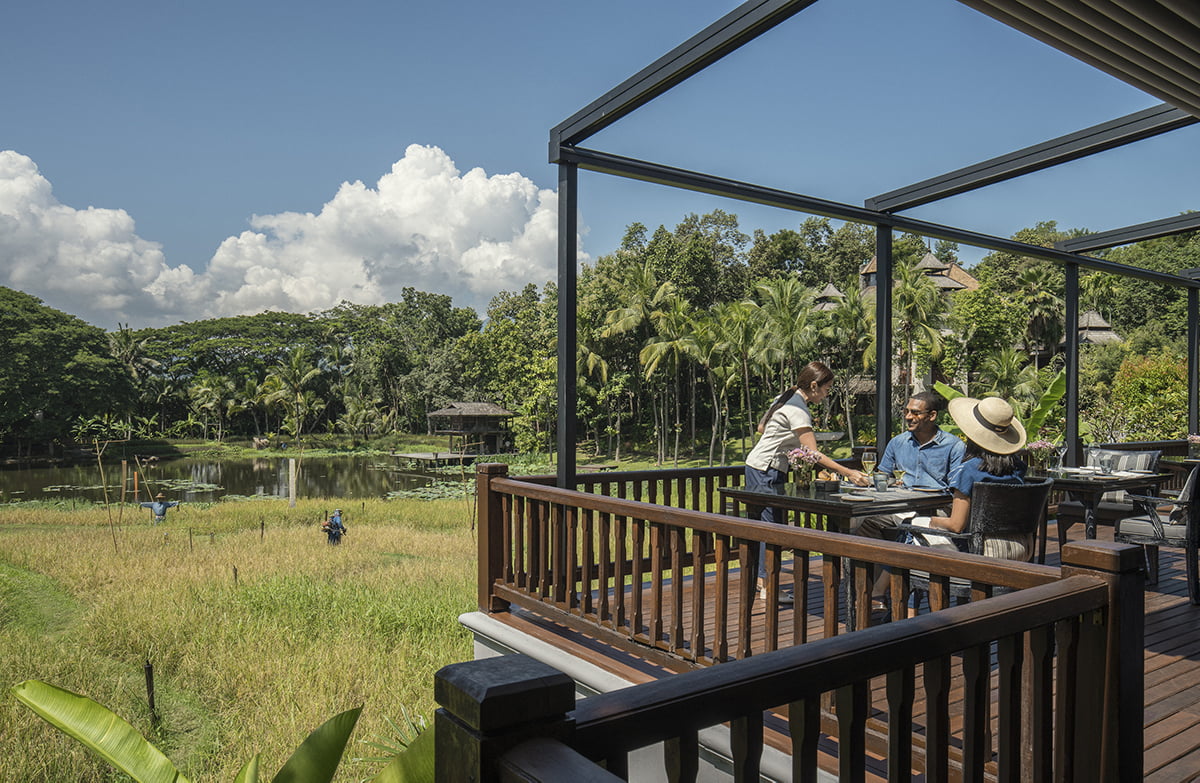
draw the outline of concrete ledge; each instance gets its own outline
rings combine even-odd
[[[523,633],[480,612],[460,614],[459,622],[474,634],[476,659],[518,653],[532,657],[554,667],[574,679],[578,695],[582,698],[631,686],[633,683],[567,653],[551,644]],[[704,783],[724,783],[732,779],[732,755],[728,729],[722,726],[702,730],[699,735],[701,769],[698,780]],[[630,754],[630,780],[665,780],[661,745]],[[760,764],[761,779],[770,783],[783,783],[791,780],[791,756],[764,745]],[[834,783],[838,778],[820,770],[819,780]]]

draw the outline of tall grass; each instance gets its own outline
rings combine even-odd
[[[0,666],[6,687],[28,678],[42,679],[89,696],[115,710],[153,739],[194,780],[231,780],[251,753],[262,752],[264,769],[275,770],[310,731],[335,713],[360,704],[366,705],[355,738],[372,740],[389,734],[384,718],[433,713],[432,674],[442,665],[471,657],[470,635],[455,622],[458,614],[473,608],[474,547],[469,500],[369,501],[343,505],[349,532],[341,547],[328,547],[317,525],[334,501],[302,501],[293,509],[278,501],[172,508],[167,524],[151,528],[144,516],[126,508],[121,528],[110,530],[110,517],[102,507],[75,510],[33,506],[0,506]],[[5,693],[0,702],[0,781],[109,781],[113,775],[78,745],[54,731]],[[147,709],[144,663],[153,663],[160,723],[153,726]],[[338,779],[358,780],[374,773],[369,766],[347,761]]]

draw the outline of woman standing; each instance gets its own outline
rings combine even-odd
[[[812,361],[800,371],[795,386],[784,391],[775,401],[760,421],[758,427],[762,435],[746,458],[745,485],[748,490],[771,492],[785,482],[789,467],[787,453],[801,445],[819,454],[817,467],[836,472],[859,486],[866,486],[870,479],[860,471],[841,465],[819,451],[813,430],[813,419],[809,406],[822,402],[829,393],[833,380],[833,372],[820,361]],[[762,594],[765,574],[765,544],[760,546],[759,561],[759,587]],[[774,509],[767,507],[761,510],[759,517],[762,521],[775,522]],[[791,603],[791,597],[781,593],[780,603]]]

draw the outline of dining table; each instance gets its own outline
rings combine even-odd
[[[753,490],[743,486],[718,488],[721,498],[734,506],[730,510],[736,513],[739,506],[751,509],[770,507],[776,509],[776,519],[790,519],[791,515],[780,514],[779,511],[792,511],[825,516],[827,530],[842,533],[851,533],[862,519],[875,515],[908,512],[932,514],[950,505],[952,496],[949,490],[933,489],[918,489],[899,486],[876,489],[872,487],[859,487],[846,483],[818,488],[819,483],[804,488],[793,483],[774,484],[773,491]],[[853,630],[855,613],[854,597],[849,580],[843,582],[843,596],[847,610],[847,627]],[[729,508],[726,502],[721,507]]]
[[[1085,539],[1096,539],[1097,521],[1096,508],[1105,493],[1117,491],[1131,491],[1143,493],[1152,488],[1156,490],[1164,482],[1170,479],[1171,473],[1139,470],[1104,472],[1100,469],[1088,467],[1064,467],[1047,470],[1044,475],[1053,479],[1055,491],[1064,491],[1081,504],[1084,515]],[[1030,476],[1037,477],[1037,473]]]

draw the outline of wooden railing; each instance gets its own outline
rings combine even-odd
[[[774,684],[740,700],[720,686],[724,697],[702,707],[709,679],[682,699],[713,725],[730,721],[748,760],[762,741],[762,711],[783,706],[790,717],[793,742],[811,743],[816,723],[844,738],[838,744],[849,759],[867,747],[904,767],[914,764],[935,781],[946,768],[973,780],[975,768],[995,773],[986,704],[997,702],[996,763],[1011,771],[1014,747],[1026,747],[1024,770],[1053,768],[1043,746],[1055,748],[1059,769],[1092,762],[1074,754],[1079,731],[1106,745],[1103,770],[1141,769],[1141,594],[1139,549],[1094,542],[1066,546],[1061,569],[961,555],[711,513],[721,482],[740,483],[740,467],[580,476],[582,491],[550,487],[544,478],[512,480],[505,465],[480,465],[479,470],[479,606],[487,612],[522,607],[679,672],[722,663],[703,677],[762,677]],[[931,615],[868,629],[872,564],[888,566],[894,597],[907,595],[911,571],[929,573]],[[762,613],[762,629],[754,627],[755,579],[739,577],[756,561],[759,542],[767,543],[768,605],[773,607],[781,577],[790,580],[796,601],[786,628],[773,609]],[[641,743],[641,697],[628,693],[631,722],[614,731],[624,744],[593,740],[592,728],[582,733],[582,754],[621,770],[620,755]],[[946,703],[951,685],[949,659],[963,660],[965,718],[952,721]],[[920,663],[925,691],[925,726],[914,726],[904,717],[913,700],[912,670]],[[695,740],[690,718],[667,745],[687,773]],[[574,708],[573,730],[591,726],[590,709],[617,709],[608,698]],[[887,676],[888,708],[876,711],[866,685],[875,676]],[[971,584],[971,604],[949,609],[952,579]],[[1049,732],[1056,725],[1054,741],[1022,744],[1020,731]],[[695,508],[678,508],[619,496],[665,497],[665,486],[672,500]],[[832,679],[822,663],[834,659],[847,672]],[[1099,684],[1103,709],[1093,709],[1088,700]],[[894,600],[893,619],[904,619],[903,600]],[[999,587],[1018,591],[981,603]],[[1027,718],[1013,718],[1014,698],[1021,702]],[[803,743],[793,755],[808,759],[813,749]],[[658,684],[625,690],[655,694]],[[1018,700],[1012,682],[1027,681]],[[826,709],[818,710],[817,694],[826,693]],[[819,582],[810,565],[821,562]]]

